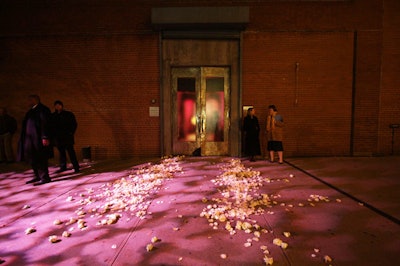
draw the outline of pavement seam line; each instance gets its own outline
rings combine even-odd
[[[383,217],[398,225],[400,225],[400,220],[397,218],[383,211],[364,201],[358,198],[328,182],[297,166],[287,161],[284,162],[312,178],[322,183],[338,192],[355,201],[360,204],[360,203],[364,206]]]

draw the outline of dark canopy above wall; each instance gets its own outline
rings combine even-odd
[[[158,30],[189,30],[187,29],[196,30],[203,29],[226,30],[243,30],[247,25],[249,21],[249,7],[239,7],[178,7],[156,8],[152,8],[151,20],[153,27]]]

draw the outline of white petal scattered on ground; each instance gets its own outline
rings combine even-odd
[[[73,224],[77,222],[77,219],[76,219],[72,217],[70,219],[66,224],[66,225],[70,225]]]
[[[59,219],[57,219],[53,221],[53,224],[56,225],[61,225],[63,222]]]
[[[273,240],[273,244],[279,246],[282,244],[282,240],[278,238],[276,238]]]
[[[153,250],[154,248],[153,244],[147,244],[146,247],[147,252],[149,252]]]
[[[67,231],[65,231],[62,233],[62,237],[66,237],[66,238],[71,236],[71,233]]]
[[[60,238],[59,240],[58,237],[56,235],[52,235],[48,237],[49,242],[54,243],[60,242]]]
[[[121,216],[120,214],[110,214],[112,215],[108,215],[108,219],[106,220],[106,224],[109,225],[117,223]]]
[[[279,246],[283,249],[285,249],[289,246],[288,245],[287,243],[282,241],[281,239],[277,238],[276,238],[273,240],[273,244]]]
[[[83,216],[87,213],[85,211],[81,210],[80,209],[77,213],[78,216]]]
[[[269,257],[265,255],[263,259],[266,266],[267,265],[272,265],[273,263],[274,262],[272,257]]]
[[[155,236],[153,238],[152,236],[151,242],[154,243],[161,241],[160,239]]]
[[[25,232],[26,235],[36,232],[36,229],[34,227],[30,227],[26,229]]]
[[[281,246],[282,249],[286,249],[288,246],[289,245],[285,242],[282,242],[280,246]]]
[[[79,229],[83,229],[87,227],[87,225],[85,221],[86,220],[80,219],[77,221],[78,227]]]
[[[328,197],[324,196],[311,194],[308,199],[309,202],[330,202],[330,199]]]
[[[244,243],[244,246],[247,247],[251,247],[252,245],[252,243],[248,242]]]

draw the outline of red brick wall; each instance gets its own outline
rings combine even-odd
[[[357,33],[356,62],[355,92],[354,111],[354,155],[372,155],[377,153],[378,149],[378,144],[377,140],[378,136],[379,103],[380,87],[381,64],[382,44],[382,30],[376,30],[372,31],[361,31]]]
[[[322,109],[317,116],[319,123],[311,126],[302,122],[302,118],[297,116],[297,108],[286,108],[280,111],[287,110],[293,117],[293,125],[287,125],[286,134],[286,151],[290,155],[371,155],[379,153],[378,135],[382,133],[378,128],[380,106],[379,102],[380,94],[383,23],[383,0],[370,0],[368,1],[328,1],[280,2],[268,1],[258,4],[250,9],[251,20],[247,31],[258,36],[267,35],[276,35],[278,31],[291,38],[280,41],[274,41],[281,47],[272,64],[282,63],[289,58],[298,56],[292,50],[298,40],[298,36],[339,34],[343,32],[348,41],[342,43],[337,39],[319,43],[313,47],[304,46],[300,42],[302,60],[314,64],[313,73],[308,73],[316,88],[332,85],[337,94],[333,98],[338,107],[326,103],[318,98],[318,92],[312,90],[312,85],[302,84],[305,90],[311,90],[303,103],[303,107],[314,105]],[[323,69],[317,67],[321,62],[312,60],[324,55],[332,65],[327,64],[326,69],[335,76],[335,69],[341,69],[342,73],[336,76],[337,80],[325,81],[322,73]],[[244,99],[251,101],[260,101],[260,92],[256,91],[257,97],[251,96],[253,92],[244,88]],[[290,95],[288,79],[284,82],[275,80],[282,85],[272,84],[273,88],[284,86],[283,95]],[[254,58],[247,64],[255,64],[257,51],[267,51],[270,47],[259,48],[254,51],[252,47],[244,50],[254,54]],[[315,116],[309,108],[298,108],[305,112],[304,116]],[[353,41],[352,32],[356,32],[356,47],[351,47]],[[263,79],[269,79],[267,72],[265,75],[258,73],[258,78]],[[398,7],[390,5],[393,14],[400,11]],[[268,69],[268,62],[258,62],[257,64]],[[300,61],[299,86],[301,85],[302,65]],[[356,68],[352,71],[353,63],[351,59],[355,49],[354,60]],[[289,66],[279,71],[290,73]],[[312,43],[311,40],[303,37],[305,44]],[[248,80],[248,87],[252,83],[244,73],[244,80]],[[354,98],[352,98],[352,85],[354,81]],[[338,125],[337,121],[340,116],[343,122]],[[300,144],[302,139],[307,140],[307,144]],[[303,135],[293,136],[293,131]],[[307,131],[302,130],[305,126]],[[244,46],[249,43],[245,41]]]
[[[250,5],[250,21],[248,30],[297,31],[324,31],[376,29],[381,27],[382,24],[383,0],[370,0],[328,1],[321,0],[311,1],[280,1],[253,1],[244,5]]]
[[[389,127],[390,124],[400,124],[400,41],[400,20],[399,16],[400,8],[400,2],[396,0],[384,0],[384,26],[383,41],[382,64],[382,77],[380,95],[380,113],[378,126],[379,138],[379,152],[383,154],[390,154],[392,151],[392,131]],[[394,135],[394,141],[393,150],[394,154],[400,154],[400,128],[395,130]]]
[[[248,33],[244,35],[243,56],[243,104],[255,106],[264,133],[266,115],[268,105],[275,104],[282,115],[286,124],[284,145],[288,155],[302,156],[307,155],[349,155],[350,146],[352,87],[353,36],[351,32],[324,33],[320,32],[307,33],[293,32],[270,32],[268,33]],[[266,136],[262,134],[263,149],[265,150]],[[298,62],[297,83],[296,87],[296,63]]]
[[[7,50],[7,56],[2,60],[1,69],[1,87],[7,89],[1,91],[1,104],[8,105],[9,113],[14,115],[21,121],[26,110],[25,101],[26,94],[36,93],[40,95],[43,103],[47,105],[52,109],[54,100],[59,99],[64,102],[65,108],[74,112],[78,121],[79,125],[76,135],[76,146],[79,151],[82,146],[92,146],[92,154],[95,159],[110,157],[149,156],[158,156],[160,152],[159,121],[158,117],[149,117],[149,106],[159,106],[159,76],[158,37],[154,35],[147,35],[85,36],[87,37],[71,36],[27,38],[19,38],[1,41],[2,47]],[[157,100],[154,105],[152,99]]]

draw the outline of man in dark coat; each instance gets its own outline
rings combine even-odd
[[[30,95],[28,98],[28,104],[30,109],[26,114],[22,124],[21,136],[19,141],[18,154],[18,161],[26,161],[30,163],[34,172],[35,177],[33,179],[26,182],[27,184],[31,183],[35,183],[36,186],[50,182],[50,179],[48,171],[48,162],[50,147],[48,121],[51,114],[50,109],[41,103],[38,95]]]
[[[73,113],[65,110],[62,102],[58,100],[54,102],[55,111],[52,115],[51,123],[52,125],[52,132],[54,136],[54,141],[57,148],[59,152],[60,160],[60,168],[57,172],[59,173],[67,170],[67,163],[66,152],[68,152],[69,157],[75,171],[75,173],[79,172],[79,165],[73,145],[74,145],[74,134],[77,128],[77,124],[76,119]]]

